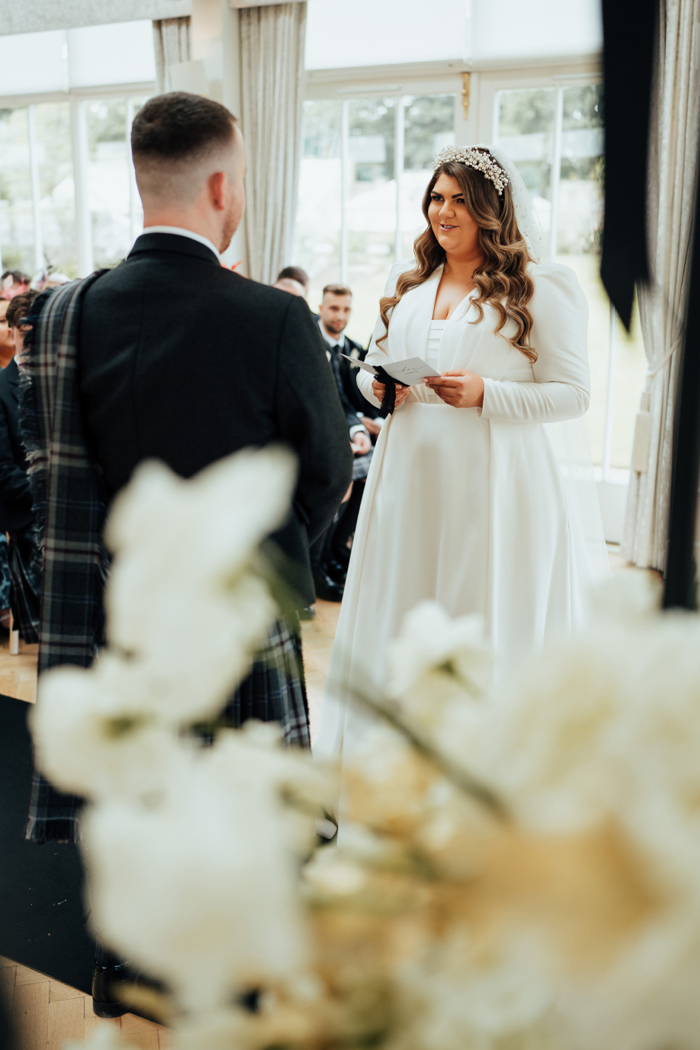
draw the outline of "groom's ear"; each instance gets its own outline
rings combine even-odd
[[[227,179],[226,174],[222,171],[218,171],[209,176],[207,183],[208,196],[211,204],[218,211],[222,211],[226,210],[227,204]]]

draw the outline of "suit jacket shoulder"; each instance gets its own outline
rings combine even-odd
[[[304,300],[250,280],[220,266],[214,254],[202,244],[173,234],[151,234],[140,237],[127,260],[95,282],[85,294],[80,317],[79,348],[80,385],[86,434],[91,454],[100,466],[109,496],[127,484],[136,465],[148,457],[162,460],[183,477],[191,477],[204,467],[239,449],[283,443],[292,448],[300,463],[295,505],[298,520],[278,542],[292,560],[308,568],[306,529],[312,538],[321,532],[335,512],[347,485],[352,466],[346,427],[320,333]]]

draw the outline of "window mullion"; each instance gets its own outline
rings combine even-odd
[[[558,238],[558,219],[559,191],[561,175],[562,143],[563,108],[563,87],[557,87],[556,92],[556,101],[554,139],[551,179],[551,213],[550,236],[550,255],[556,259]]]
[[[348,235],[347,210],[349,195],[350,166],[349,149],[349,100],[343,100],[341,115],[341,227],[340,250],[340,275],[341,283],[348,284]]]
[[[89,161],[86,106],[86,101],[71,98],[71,109],[72,154],[74,179],[78,276],[83,277],[91,273],[94,268],[91,221],[88,187],[88,167]]]
[[[401,194],[404,164],[405,109],[405,97],[398,97],[395,115],[394,154],[394,175],[396,187],[396,223],[394,256],[397,263],[402,255],[402,198]]]
[[[45,265],[41,213],[41,198],[36,131],[35,106],[31,103],[27,109],[27,120],[31,186],[34,235],[34,265],[36,270],[43,270]]]

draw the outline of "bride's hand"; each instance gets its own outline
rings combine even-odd
[[[397,384],[396,388],[395,407],[399,407],[408,398],[410,391],[410,386],[404,386]],[[385,393],[385,385],[373,380],[372,385],[374,396],[382,403]]]
[[[442,373],[439,377],[427,377],[422,381],[446,403],[454,407],[478,408],[483,406],[484,386],[484,380],[474,373],[466,371],[450,371]]]

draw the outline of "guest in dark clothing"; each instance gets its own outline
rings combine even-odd
[[[285,280],[290,280],[295,282],[303,288],[303,292],[304,298],[308,298],[310,280],[308,275],[305,270],[297,266],[287,266],[282,269],[277,277],[276,286],[278,282]]]
[[[17,359],[21,354],[26,327],[23,323],[38,292],[28,291],[13,298],[8,305],[6,317],[13,338],[16,354],[0,374],[0,531],[9,533],[9,548],[10,602],[15,626],[24,642],[37,643],[40,599],[40,557],[36,541],[29,481],[27,474],[28,465],[20,429],[19,408],[20,380]]]
[[[288,292],[301,298],[306,299],[306,292],[303,285],[294,279],[286,277],[280,277],[273,286],[276,289]]]
[[[365,351],[344,333],[352,312],[352,291],[344,285],[332,284],[324,288],[317,322],[326,346],[329,360],[348,425],[351,441],[358,447],[353,464],[353,484],[349,499],[341,506],[335,520],[312,549],[312,564],[317,596],[332,601],[341,601],[350,553],[349,544],[354,534],[371,457],[371,440],[380,434],[383,421],[381,412],[364,399],[358,388],[355,375],[356,369],[347,358],[364,359]]]
[[[343,588],[336,578],[339,571],[344,578],[343,568],[334,556],[329,542],[335,529],[333,523],[311,546],[310,557],[316,597],[338,603],[342,598]],[[326,353],[336,384],[338,394],[347,422],[351,448],[354,456],[353,476],[371,448],[365,428],[358,420],[355,406],[347,399],[338,370],[338,356],[333,354],[331,347],[327,346]],[[308,301],[309,277],[301,267],[289,266],[280,271],[274,287]],[[312,619],[315,615],[315,608],[312,604],[301,608],[299,613],[302,620]],[[341,514],[345,504],[351,497],[351,489],[345,495],[339,514]],[[318,315],[313,315],[315,322],[319,321]],[[366,465],[361,475],[366,473]]]

